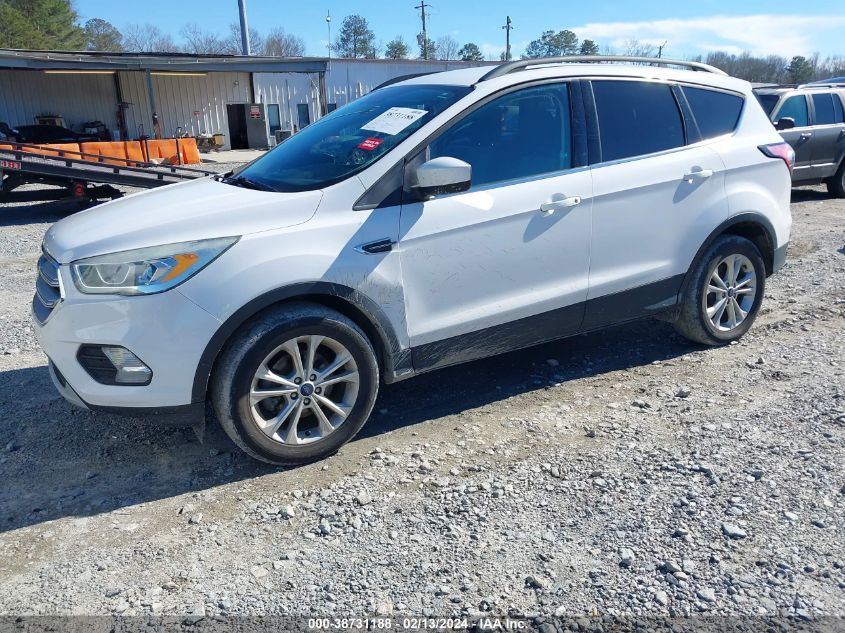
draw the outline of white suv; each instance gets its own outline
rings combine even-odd
[[[747,84],[702,64],[648,59],[649,65],[630,65],[635,58],[592,57],[533,60],[426,75],[381,88],[317,121],[258,160],[232,174],[164,187],[101,205],[58,222],[46,233],[33,306],[37,334],[59,391],[78,406],[139,416],[169,412],[185,423],[202,421],[207,402],[231,439],[253,457],[277,464],[301,463],[330,454],[354,436],[370,415],[381,379],[388,384],[423,372],[647,316],[671,319],[680,333],[698,344],[719,345],[736,340],[750,328],[763,298],[765,279],[784,263],[791,222],[789,206],[792,152],[775,131]]]

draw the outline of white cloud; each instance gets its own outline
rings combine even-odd
[[[620,48],[630,39],[659,44],[665,40],[669,41],[668,50],[686,53],[718,49],[733,52],[746,50],[758,55],[777,54],[785,57],[810,54],[819,49],[814,39],[824,32],[845,27],[845,15],[814,16],[761,14],[742,16],[713,16],[709,17],[632,22],[604,22],[590,23],[571,29],[582,38],[588,38]]]

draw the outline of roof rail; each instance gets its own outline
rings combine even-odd
[[[790,84],[774,84],[757,86],[752,89],[757,90],[780,89],[806,89],[840,87],[845,87],[845,81],[841,82],[813,82],[802,84],[788,83]]]
[[[795,87],[802,89],[807,88],[820,88],[841,87],[845,87],[845,82],[829,82],[825,83],[811,82],[812,83],[802,84]]]
[[[698,62],[659,58],[632,56],[598,55],[580,56],[568,56],[524,59],[505,63],[494,68],[479,79],[479,83],[515,72],[524,70],[528,67],[567,63],[597,63],[604,62],[627,63],[637,63],[653,65],[674,66],[680,66],[689,68],[693,70],[722,75],[728,74],[713,66]]]

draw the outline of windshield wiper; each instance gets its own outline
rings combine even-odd
[[[238,176],[226,179],[226,182],[235,186],[262,191],[273,192],[277,192],[278,190],[268,185],[245,176]]]

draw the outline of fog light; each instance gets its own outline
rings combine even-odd
[[[115,382],[123,384],[148,384],[152,376],[152,370],[130,351],[122,347],[117,347],[103,346],[102,350],[117,370],[115,377]]]
[[[90,376],[102,384],[117,385],[130,385],[141,386],[149,384],[152,378],[152,371],[145,363],[129,350],[120,346],[92,345],[82,345],[77,354],[77,359]]]

